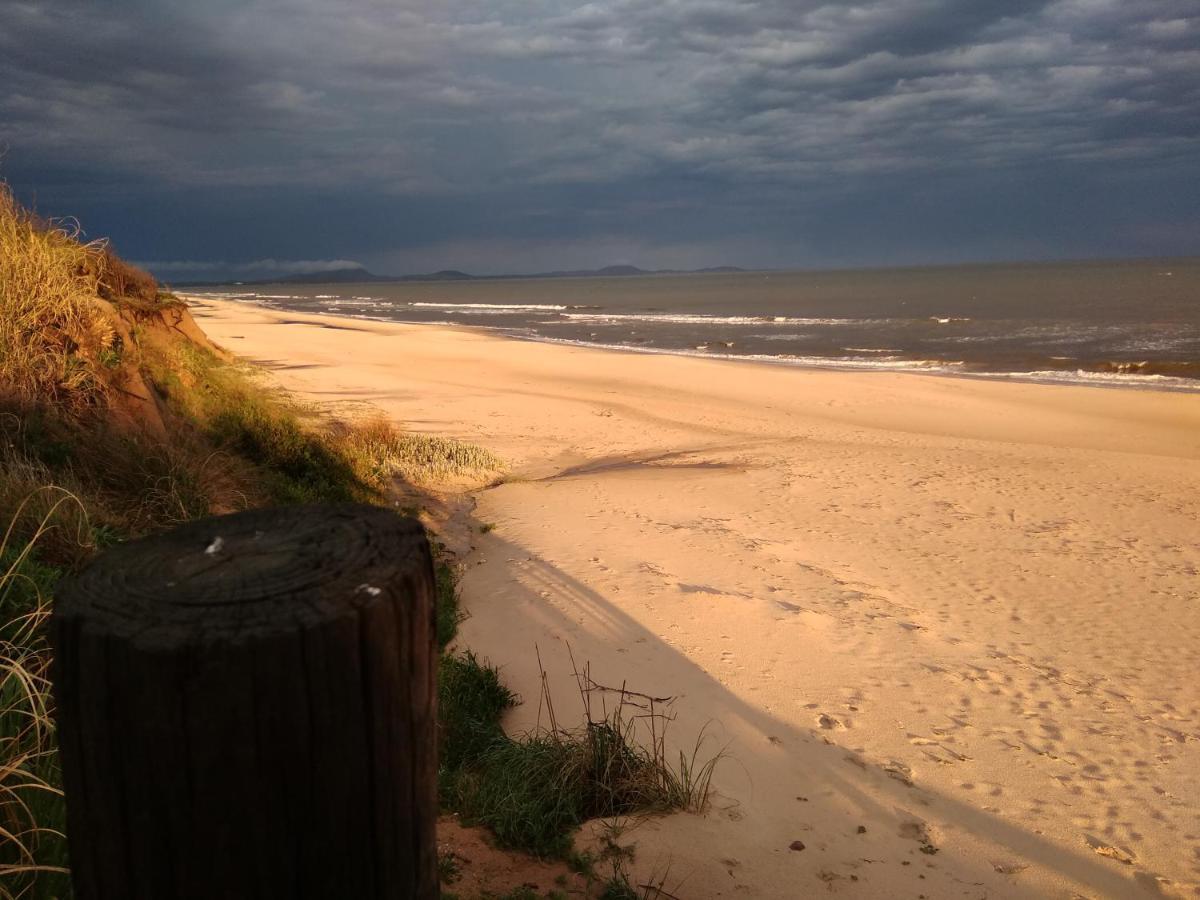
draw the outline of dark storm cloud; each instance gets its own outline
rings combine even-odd
[[[819,4],[780,0],[635,0],[412,3],[256,0],[249,2],[0,2],[0,142],[9,149],[2,170],[22,193],[116,235],[126,251],[177,272],[194,259],[198,275],[227,260],[230,273],[255,261],[358,259],[381,269],[439,264],[496,269],[608,263],[612,253],[646,265],[768,264],[958,259],[976,256],[1197,252],[1200,206],[1194,186],[1200,167],[1200,18],[1191,0],[954,2],[930,0]]]

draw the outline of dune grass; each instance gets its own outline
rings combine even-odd
[[[396,481],[427,485],[448,479],[502,471],[503,461],[482,448],[450,439],[405,433],[381,416],[349,421],[333,420],[281,393],[268,388],[251,368],[226,362],[202,347],[182,345],[149,354],[149,369],[154,382],[181,416],[199,427],[210,442],[257,466],[267,477],[265,500],[277,503],[364,501],[378,500]]]
[[[17,204],[7,186],[0,183],[0,381],[15,398],[29,403],[44,402],[75,410],[99,404],[106,391],[105,381],[97,376],[101,353],[110,346],[115,333],[95,305],[105,250],[101,244],[79,242],[77,229],[44,224]]]
[[[670,698],[659,700],[622,689],[616,691],[613,707],[593,715],[592,693],[610,691],[576,671],[587,718],[580,727],[566,728],[557,722],[543,673],[543,708],[549,711],[549,724],[521,737],[509,737],[500,725],[503,713],[519,701],[503,684],[497,669],[468,652],[443,657],[439,674],[439,786],[443,807],[458,813],[466,823],[488,826],[500,845],[545,857],[565,857],[572,851],[574,832],[588,819],[705,808],[713,774],[721,753],[700,762],[703,734],[689,755],[681,753],[677,764],[669,761],[664,733],[672,717],[668,710]]]

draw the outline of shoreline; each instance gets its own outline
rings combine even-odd
[[[282,386],[313,402],[370,403],[415,430],[472,440],[511,460],[511,477],[476,493],[465,563],[463,645],[501,665],[504,679],[526,699],[505,724],[517,732],[536,724],[543,662],[560,720],[579,707],[567,649],[602,683],[676,697],[670,747],[688,752],[707,728],[706,753],[728,747],[710,812],[644,821],[629,829],[643,880],[669,864],[687,898],[800,896],[829,889],[858,897],[1190,896],[1200,885],[1190,798],[1200,791],[1200,711],[1188,689],[1200,672],[1194,526],[1200,511],[1200,399],[1191,394],[939,378],[773,366],[709,366],[710,359],[517,341],[476,330],[288,313],[247,304],[206,300],[194,310],[203,329],[222,346],[269,369]]]
[[[1015,371],[956,371],[955,366],[966,365],[962,361],[914,360],[896,360],[894,365],[879,365],[866,361],[856,364],[834,357],[823,363],[824,357],[789,358],[785,356],[713,354],[695,349],[679,349],[613,344],[506,332],[503,327],[452,322],[413,322],[362,314],[323,312],[296,312],[257,302],[180,293],[190,303],[235,303],[286,315],[345,319],[391,325],[465,329],[489,334],[504,339],[634,354],[675,356],[731,363],[787,367],[807,370],[845,372],[871,372],[971,379],[989,381],[1058,386],[1083,386],[1110,389],[1192,394],[1200,394],[1200,379],[1156,374],[1145,375],[1084,369],[1019,372]]]

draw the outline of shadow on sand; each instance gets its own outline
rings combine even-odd
[[[675,737],[687,745],[707,720],[736,737],[729,749],[735,764],[718,770],[716,786],[747,776],[755,790],[817,798],[817,791],[841,808],[852,807],[866,822],[899,824],[895,846],[907,858],[919,833],[905,830],[905,821],[943,822],[1003,849],[1004,859],[957,859],[952,864],[959,886],[976,888],[975,896],[1028,896],[1032,884],[1022,885],[1018,872],[1027,867],[1039,867],[1106,897],[1161,896],[1160,881],[1151,873],[1075,852],[989,812],[885,771],[879,764],[835,743],[819,731],[797,728],[739,698],[705,670],[579,580],[493,532],[482,537],[477,552],[495,565],[519,565],[520,573],[505,574],[503,590],[487,594],[473,576],[479,566],[469,567],[462,582],[468,618],[460,642],[488,655],[507,672],[510,685],[530,698],[537,696],[538,678],[534,650],[537,642],[556,691],[560,690],[567,709],[575,687],[564,648],[558,655],[547,648],[556,641],[571,643],[576,660],[589,660],[602,681],[619,684],[638,668],[629,648],[637,648],[637,658],[650,658],[656,684],[629,683],[632,688],[672,694],[682,685],[704,685],[679,698]],[[786,783],[753,783],[769,772],[775,779],[781,768]],[[875,868],[866,872],[872,880],[891,877]],[[793,835],[784,832],[777,836],[784,849]],[[935,897],[937,883],[923,882]],[[818,811],[815,805],[806,809],[809,818]],[[904,866],[898,852],[892,862]],[[752,799],[744,812],[753,813]]]

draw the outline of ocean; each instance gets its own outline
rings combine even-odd
[[[238,286],[186,291],[188,296],[234,299],[284,310],[391,321],[479,327],[517,338],[648,352],[730,358],[799,366],[919,372],[962,376],[1200,391],[1200,258],[1183,259],[972,265],[911,268],[427,282]]]

